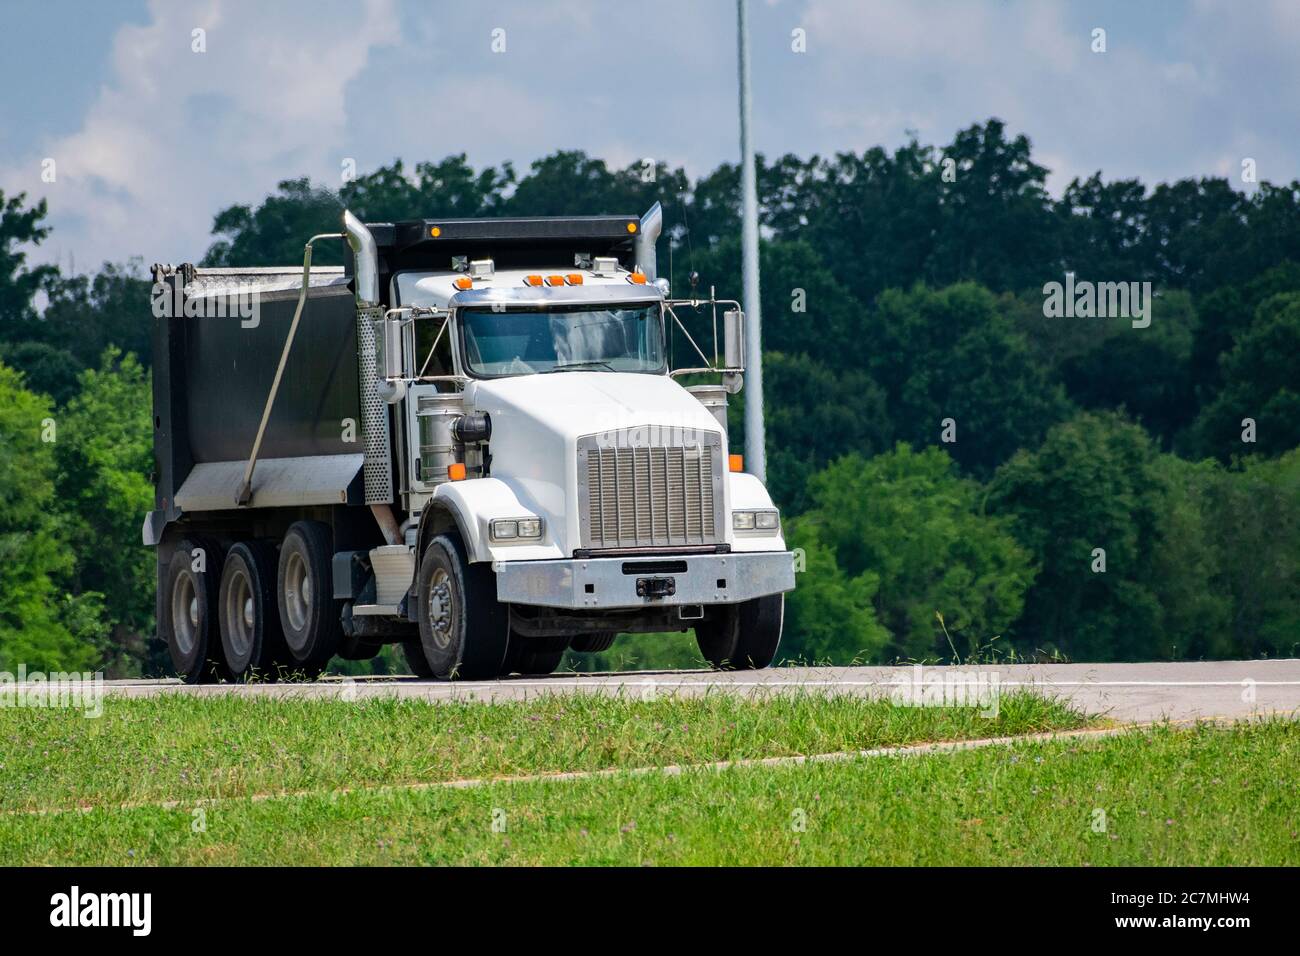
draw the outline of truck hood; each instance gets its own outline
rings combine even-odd
[[[517,427],[552,435],[569,443],[581,436],[649,425],[681,430],[688,438],[693,431],[720,432],[716,421],[696,398],[667,376],[632,373],[589,372],[564,372],[475,381],[467,391],[467,405],[489,413],[493,419],[493,444]]]
[[[647,374],[598,372],[563,372],[470,382],[466,389],[466,406],[491,415],[491,477],[509,487],[523,508],[546,519],[548,540],[569,554],[579,541],[578,508],[568,506],[577,500],[577,440],[583,436],[599,435],[617,444],[652,445],[694,445],[701,441],[704,433],[721,434],[717,421],[694,396],[668,377]]]

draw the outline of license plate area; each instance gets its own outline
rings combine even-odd
[[[660,599],[676,595],[676,587],[675,578],[663,576],[641,577],[636,580],[636,594],[640,597],[650,600]]]

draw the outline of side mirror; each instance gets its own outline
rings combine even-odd
[[[382,318],[376,322],[375,347],[376,368],[380,397],[390,405],[398,401],[405,395],[403,340],[403,316],[399,313]]]
[[[739,310],[728,310],[723,315],[724,337],[724,366],[729,369],[744,369],[744,313]],[[740,372],[727,372],[723,378],[727,391],[734,394],[740,390],[742,378]]]
[[[382,377],[391,381],[402,378],[404,373],[402,341],[403,323],[402,319],[400,315],[389,316],[382,320],[381,334],[376,337],[379,353],[376,358]]]

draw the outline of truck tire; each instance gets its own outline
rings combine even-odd
[[[403,656],[414,676],[427,679],[434,677],[434,673],[428,662],[424,652],[421,640],[417,638],[402,642],[402,648]]]
[[[236,543],[226,556],[222,573],[217,604],[221,646],[233,680],[244,682],[255,676],[274,676],[277,664],[285,660],[286,650],[276,599],[276,561],[273,548],[262,541]]]
[[[716,616],[697,623],[695,630],[698,644],[701,652],[714,668],[734,670],[763,669],[770,665],[775,656],[781,637],[783,625],[784,593],[756,598],[736,605],[724,606]]]
[[[578,635],[573,638],[570,645],[575,652],[598,652],[606,650],[612,646],[617,635],[616,631],[608,631],[604,632],[592,633]]]
[[[497,601],[495,578],[489,564],[470,564],[458,534],[441,534],[429,543],[420,562],[415,581],[421,647],[433,676],[442,680],[483,680],[497,677],[505,659],[509,640],[509,609]]]
[[[570,640],[567,636],[549,637],[525,637],[511,631],[506,657],[501,668],[502,676],[517,672],[522,675],[544,675],[553,673],[559,665],[565,651],[569,646]]]
[[[374,659],[382,650],[384,644],[344,634],[338,646],[337,655],[344,660],[353,661],[364,661]]]
[[[163,598],[158,623],[160,634],[166,644],[177,675],[189,684],[215,682],[229,676],[219,637],[217,616],[218,596],[217,568],[221,567],[221,551],[214,542],[201,538],[186,538],[179,542],[161,576],[160,589]],[[203,551],[203,570],[195,570],[196,551]]]
[[[285,665],[289,670],[311,679],[317,677],[337,651],[342,632],[340,615],[342,602],[333,600],[331,564],[332,556],[332,536],[328,526],[316,521],[300,521],[293,524],[286,533],[281,546],[278,564],[276,594],[279,615],[286,646]]]

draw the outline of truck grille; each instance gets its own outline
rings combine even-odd
[[[581,540],[583,548],[604,549],[716,544],[722,540],[722,458],[719,435],[704,432],[699,444],[634,446],[599,443],[595,435],[578,440],[578,472]]]

